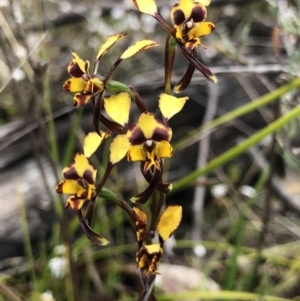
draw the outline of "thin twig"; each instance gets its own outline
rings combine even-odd
[[[266,234],[268,231],[268,226],[270,221],[271,215],[271,210],[270,205],[271,207],[272,187],[272,179],[274,175],[275,171],[276,158],[275,149],[276,143],[277,141],[276,136],[276,132],[272,136],[271,148],[270,159],[270,172],[269,177],[267,181],[266,186],[265,204],[263,217],[262,222],[263,220],[263,224],[257,243],[257,254],[256,261],[253,268],[248,284],[248,290],[253,291],[255,287],[256,283],[256,279],[258,278],[258,269],[261,264],[263,260],[261,253],[263,249],[263,245]],[[279,118],[280,112],[280,107],[279,102],[276,102],[276,106],[274,110],[275,119]]]
[[[205,186],[196,186],[195,193],[193,203],[193,221],[192,238],[195,240],[201,240],[201,229],[203,217],[203,209],[205,193]],[[207,106],[205,114],[203,121],[203,125],[209,122],[214,118],[217,108],[218,102],[218,86],[215,84],[208,83],[209,97],[207,102]],[[198,144],[198,155],[196,165],[197,169],[201,168],[207,163],[210,144],[210,135],[211,131],[204,131],[202,136]],[[207,178],[201,177],[196,180],[202,182]]]
[[[11,289],[2,282],[0,280],[0,292],[5,296],[11,301],[22,301]]]

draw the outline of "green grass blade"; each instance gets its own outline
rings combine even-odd
[[[164,300],[191,300],[189,301],[196,300],[235,300],[244,301],[253,300],[276,301],[292,301],[292,299],[281,298],[279,297],[267,295],[261,295],[253,293],[244,292],[236,291],[185,291],[187,292],[165,294],[157,296],[159,300],[163,301]]]
[[[169,195],[174,193],[186,187],[194,181],[199,177],[204,175],[225,164],[231,160],[244,152],[254,145],[260,142],[262,139],[276,131],[300,115],[300,106],[297,106],[292,110],[276,120],[261,130],[232,148],[225,152],[219,156],[212,160],[202,168],[194,171],[182,178],[173,183],[173,188],[170,192]]]
[[[203,132],[212,129],[225,123],[249,113],[278,99],[280,97],[286,93],[300,86],[300,78],[296,78],[287,84],[263,96],[258,98],[255,100],[227,113],[216,119],[202,126],[191,131],[183,138],[177,141],[173,145],[173,149],[176,150],[182,149],[193,141],[195,140],[196,136],[198,136]]]

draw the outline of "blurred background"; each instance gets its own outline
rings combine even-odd
[[[218,83],[210,84],[197,70],[190,85],[182,95],[191,97],[182,112],[172,119],[174,156],[166,164],[166,180],[174,183],[174,188],[167,198],[167,204],[182,204],[184,213],[181,225],[166,247],[155,289],[158,300],[256,300],[263,296],[267,300],[300,300],[299,280],[300,276],[300,195],[299,156],[300,152],[299,119],[299,78],[300,63],[299,40],[300,33],[299,0],[212,0],[208,10],[207,20],[216,24],[216,31],[200,40],[207,48],[198,50],[199,60],[206,64],[218,78]],[[72,58],[71,51],[75,51],[82,59],[92,61],[108,35],[123,32],[129,34],[106,54],[99,67],[99,74],[104,75],[125,49],[136,41],[145,38],[159,42],[161,46],[150,49],[122,62],[114,75],[114,79],[135,87],[152,111],[157,110],[157,100],[164,87],[164,46],[166,33],[152,17],[138,12],[129,0],[117,1],[0,0],[0,281],[0,301],[35,300],[47,301],[116,300],[134,300],[141,288],[135,262],[137,247],[135,235],[123,211],[108,200],[99,199],[93,228],[110,240],[110,245],[103,247],[93,246],[83,233],[74,212],[62,209],[66,200],[55,193],[55,186],[61,179],[61,171],[72,159],[74,152],[82,150],[82,143],[85,133],[92,130],[92,111],[89,105],[83,108],[73,108],[72,93],[62,92],[62,85],[68,77],[67,67]],[[123,161],[113,170],[106,187],[127,199],[146,184],[138,177],[140,166]],[[187,62],[178,51],[176,56],[172,84],[177,83],[187,69]],[[105,145],[93,160],[101,175],[106,164],[109,144]],[[161,14],[168,22],[173,1],[156,0]],[[133,108],[133,116],[138,116],[137,110]]]

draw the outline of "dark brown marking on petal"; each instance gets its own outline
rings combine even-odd
[[[156,129],[153,134],[152,138],[154,141],[158,141],[159,142],[164,140],[166,141],[170,141],[170,134],[168,130],[169,130],[169,128],[165,126],[164,127],[163,129],[159,128]]]
[[[71,81],[69,80],[65,82],[63,86],[63,90],[66,91],[70,91]]]
[[[74,163],[73,163],[71,164],[70,164],[63,174],[64,178],[70,180],[76,180],[80,178],[74,166]]]
[[[174,11],[173,16],[174,24],[178,26],[179,25],[183,23],[184,23],[185,19],[185,16],[182,10],[178,9],[179,10]]]
[[[160,262],[161,256],[161,251],[158,251],[160,252],[154,254],[152,259],[151,261],[151,265],[149,267],[149,271],[156,274],[161,274],[158,271],[158,267]]]
[[[89,100],[91,96],[90,94],[77,93],[77,95],[76,93],[73,99],[74,103],[74,106],[80,105],[78,106],[83,106],[88,103]]]
[[[215,25],[213,24],[209,24],[209,26],[212,32],[213,31],[215,30]]]
[[[129,143],[130,141],[131,145],[138,145],[143,143],[147,140],[142,131],[135,123],[131,129],[132,129],[131,136],[129,138]]]
[[[73,77],[78,78],[82,77],[84,73],[80,68],[78,64],[73,61],[69,64],[69,70],[68,70],[70,75]]]
[[[87,181],[86,181],[82,178],[81,178],[76,181],[78,185],[84,188],[84,189],[88,189],[88,185]]]
[[[147,223],[140,218],[135,212],[134,210],[133,212],[135,220],[136,231],[137,239],[140,242],[144,240],[146,236],[147,232]]]
[[[194,38],[190,40],[189,40],[187,44],[186,42],[186,49],[187,49],[191,52],[192,52],[193,48],[194,50],[197,44],[199,39],[198,38]]]
[[[90,184],[94,184],[93,173],[92,171],[88,170],[86,170],[83,175],[83,179],[85,180]]]
[[[205,20],[207,13],[205,7],[200,4],[199,4],[193,8],[191,15],[191,17],[195,23],[202,22]]]
[[[56,192],[60,194],[64,193],[63,192],[63,183],[65,182],[63,182],[59,183],[56,187]]]
[[[71,208],[76,211],[80,210],[82,206],[82,203],[86,201],[86,199],[84,198],[80,198],[72,197],[70,200],[71,203],[70,204]]]
[[[83,192],[79,195],[80,194],[76,195],[76,196],[80,198],[87,199],[88,193],[88,191],[85,191]]]

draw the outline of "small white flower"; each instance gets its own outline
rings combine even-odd
[[[207,251],[206,252],[206,248],[201,244],[199,244],[195,246],[193,250],[194,250],[194,254],[199,257],[203,257],[205,256]]]
[[[245,196],[249,198],[253,198],[257,196],[257,192],[253,187],[246,185],[244,185],[240,187],[240,193]]]
[[[55,301],[55,300],[51,291],[47,290],[49,291],[43,292],[45,293],[40,294],[41,300],[42,301]]]
[[[213,196],[214,197],[218,199],[218,198],[222,198],[223,197],[227,194],[228,190],[228,186],[224,184],[218,184],[214,186],[213,186],[211,190],[211,192]]]
[[[52,275],[56,278],[63,278],[65,275],[67,271],[68,263],[66,258],[62,257],[55,257],[51,259],[50,258],[48,265]]]

